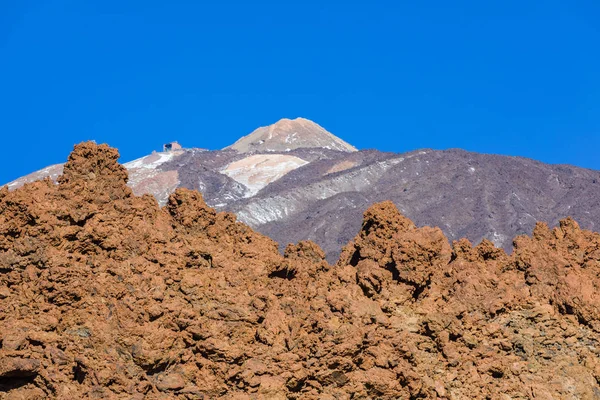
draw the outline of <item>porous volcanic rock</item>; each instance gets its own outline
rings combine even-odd
[[[287,247],[282,257],[275,242],[236,221],[235,215],[208,208],[199,192],[178,188],[162,209],[151,195],[136,197],[127,186],[127,171],[117,163],[118,152],[105,145],[86,143],[76,146],[57,185],[49,179],[30,183],[15,191],[0,190],[0,399],[60,398],[191,399],[534,399],[600,399],[599,327],[600,235],[581,229],[574,220],[564,219],[556,229],[538,223],[532,236],[518,236],[510,256],[487,240],[474,247],[465,239],[450,244],[439,228],[417,227],[389,202],[374,204],[365,214],[361,230],[344,249],[338,263],[330,265],[320,247],[308,240]]]

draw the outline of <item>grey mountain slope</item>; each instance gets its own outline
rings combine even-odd
[[[180,182],[178,187],[183,187],[201,192],[205,198],[211,205],[219,207],[226,204],[234,202],[243,198],[247,195],[248,189],[228,176],[219,172],[224,167],[230,163],[244,157],[232,151],[212,151],[200,152],[186,151],[177,158],[158,167],[163,171],[177,170]]]
[[[363,165],[336,174],[321,175],[322,166],[310,164],[292,173],[311,177],[305,185],[297,181],[288,187],[281,181],[251,199],[247,199],[231,207],[241,218],[282,244],[303,239],[312,239],[324,247],[330,261],[336,259],[343,244],[347,243],[360,227],[361,215],[368,206],[377,201],[392,200],[403,213],[420,225],[439,226],[451,240],[466,237],[477,244],[484,237],[511,252],[513,236],[531,232],[537,220],[545,221],[553,225],[566,216],[573,216],[584,228],[592,229],[600,224],[600,172],[575,167],[543,164],[529,159],[478,154],[455,150],[443,151],[425,150],[392,157],[388,154],[381,154],[381,159],[372,158]],[[283,215],[279,219],[264,221],[274,215]]]

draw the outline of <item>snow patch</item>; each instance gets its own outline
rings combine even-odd
[[[489,239],[496,247],[501,248],[503,247],[505,242],[507,238],[505,235],[497,233],[498,232],[492,232]]]
[[[154,169],[160,165],[165,163],[173,159],[176,154],[175,152],[157,152],[152,154],[132,161],[127,163],[123,164],[127,169],[143,168],[148,169]]]
[[[298,134],[299,133],[295,132],[290,135],[287,136],[285,140],[285,143],[291,143],[297,140],[297,136]]]

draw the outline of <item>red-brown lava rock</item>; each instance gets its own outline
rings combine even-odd
[[[135,197],[127,186],[127,171],[117,163],[118,152],[105,145],[85,143],[75,146],[57,186],[49,180],[37,181],[12,192],[0,190],[0,399],[73,398],[158,399],[520,399],[600,399],[600,235],[582,229],[569,218],[553,229],[539,223],[531,237],[516,237],[512,256],[485,241],[474,247],[465,239],[450,244],[438,228],[417,228],[389,202],[376,204],[365,213],[362,230],[345,248],[336,266],[329,265],[322,250],[311,241],[288,246],[281,257],[274,241],[237,222],[234,214],[218,213],[206,205],[199,193],[179,188],[162,209],[152,196]]]

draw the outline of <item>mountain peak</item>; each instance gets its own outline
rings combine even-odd
[[[242,153],[256,151],[274,151],[276,152],[287,151],[299,148],[328,148],[334,150],[349,152],[357,151],[357,149],[329,132],[313,121],[303,118],[292,119],[284,118],[275,123],[265,127],[260,127],[248,135],[241,138],[233,144],[225,148],[234,149]]]

